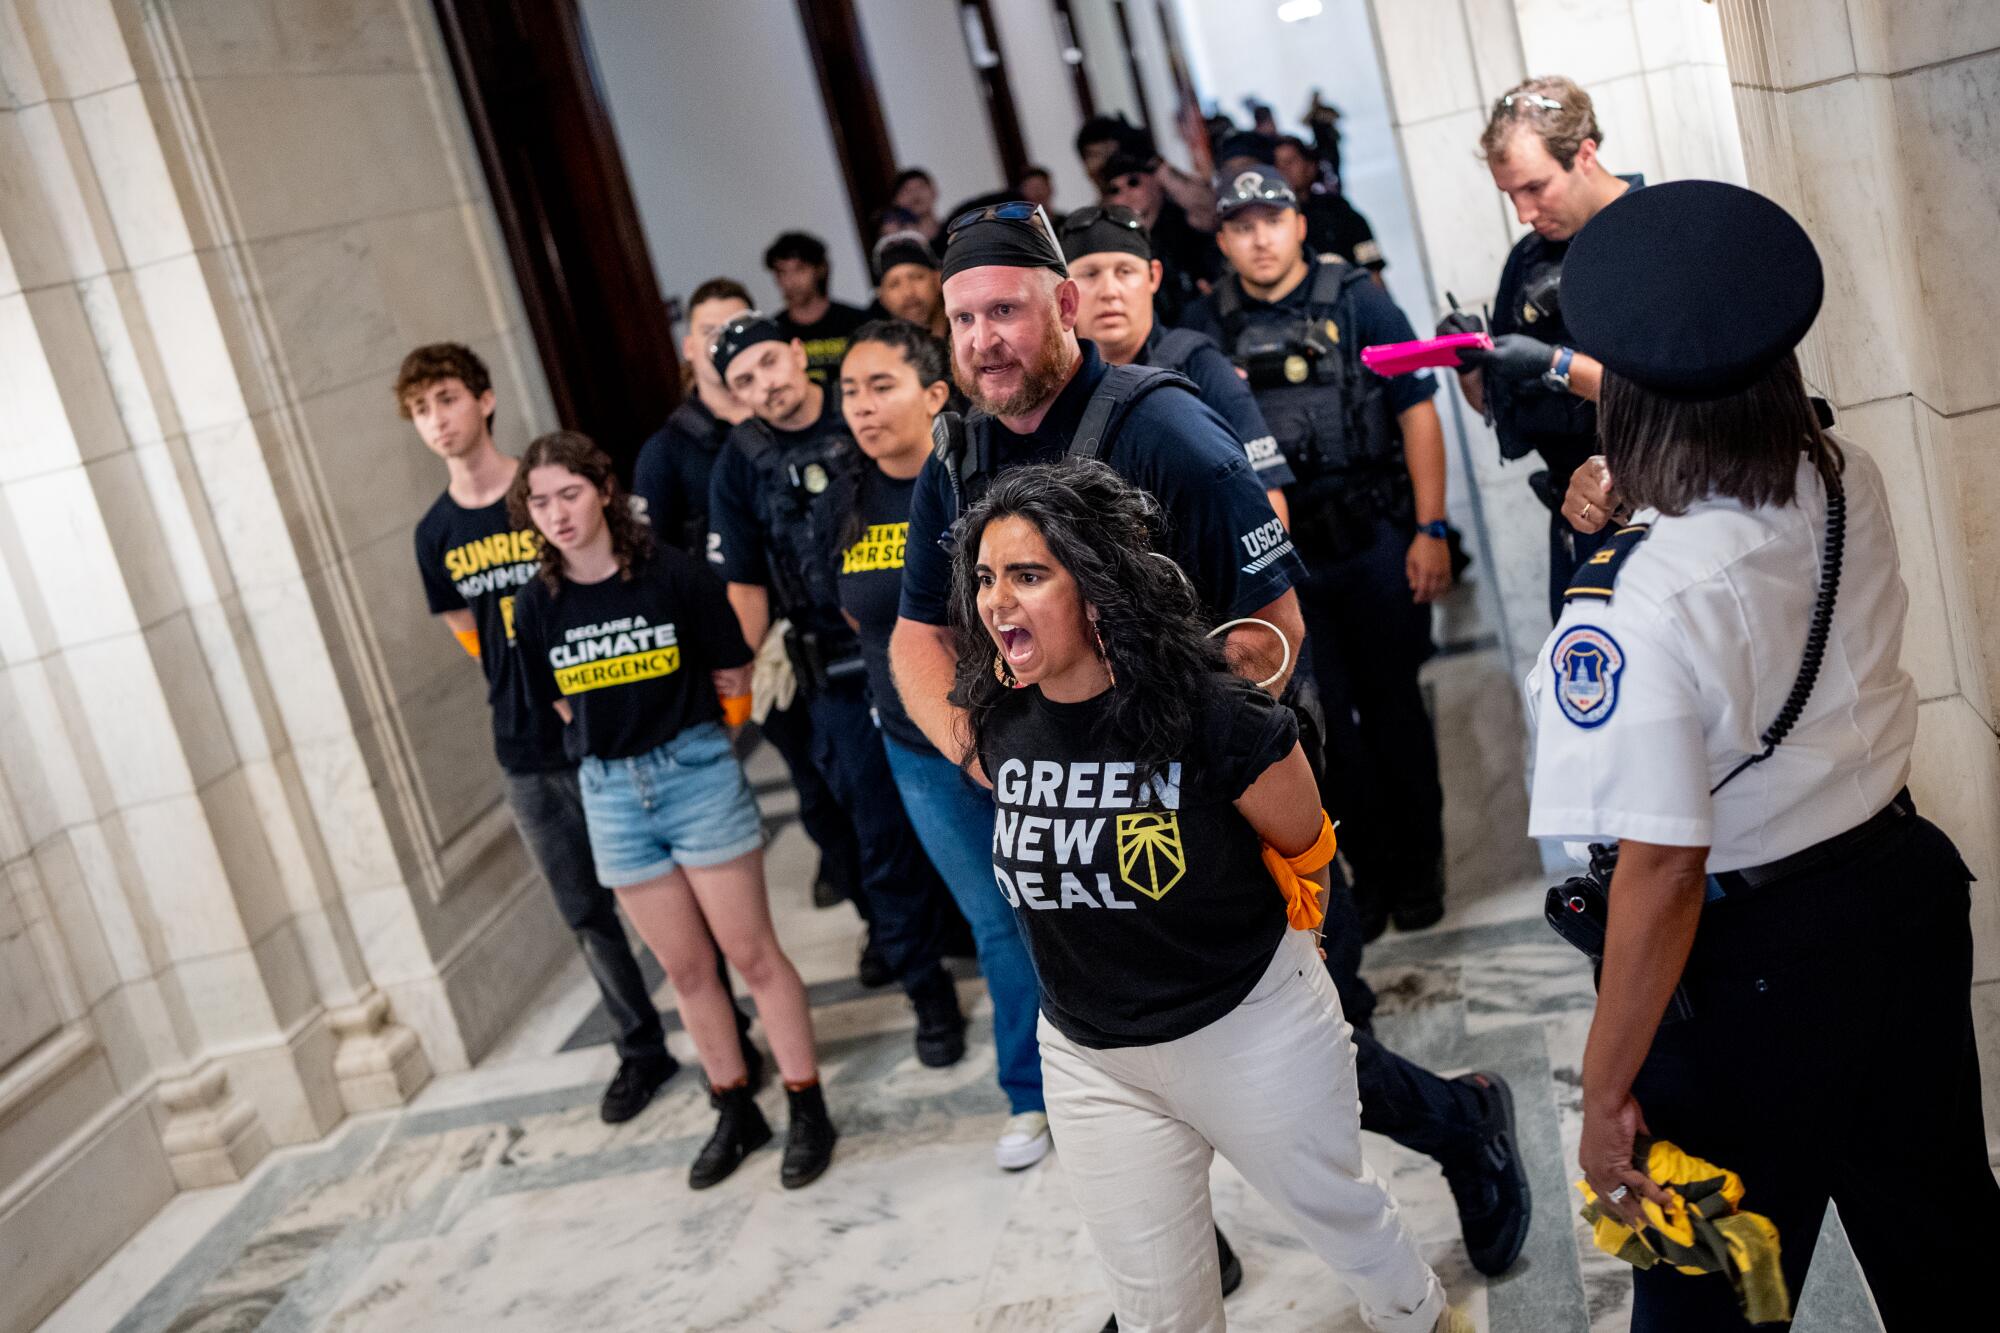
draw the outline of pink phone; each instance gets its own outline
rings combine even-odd
[[[1487,333],[1460,333],[1407,342],[1366,347],[1360,353],[1362,364],[1384,377],[1404,374],[1427,368],[1460,366],[1458,350],[1470,347],[1490,348],[1494,344]]]

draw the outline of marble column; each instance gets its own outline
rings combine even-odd
[[[2000,368],[1989,331],[2000,295],[1993,245],[2000,195],[2000,6],[1940,0],[1723,0],[1720,9],[1751,184],[1787,204],[1813,235],[1827,268],[1826,304],[1802,355],[1808,379],[1836,405],[1842,430],[1879,462],[1889,489],[1910,605],[1903,660],[1922,699],[1912,789],[1924,812],[1954,837],[1974,874],[1975,990],[1990,1146],[2000,1159],[2000,726],[2000,579]]]
[[[301,7],[240,0],[0,0],[0,825],[0,1329],[27,1328],[177,1188],[236,1180],[275,1145],[319,1138],[349,1112],[400,1104],[431,1074],[475,1059],[570,944],[506,816],[486,734],[482,681],[420,604],[408,532],[442,481],[388,395],[397,361],[414,343],[457,337],[492,363],[510,444],[554,423],[429,8],[412,0],[338,0]]]

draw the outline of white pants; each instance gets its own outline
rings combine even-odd
[[[1399,1220],[1394,1197],[1362,1157],[1354,1049],[1335,991],[1308,933],[1289,931],[1264,976],[1237,1009],[1186,1038],[1144,1047],[1094,1050],[1070,1042],[1043,1017],[1039,1027],[1048,1115],[1066,1178],[1109,1278],[1121,1333],[1214,1333],[1226,1329],[1209,1194],[1209,1167],[1217,1150],[1289,1220],[1309,1246],[1355,1290],[1369,1326],[1385,1333],[1430,1333],[1444,1307],[1443,1289]]]

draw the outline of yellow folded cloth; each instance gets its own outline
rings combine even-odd
[[[1763,1215],[1738,1210],[1745,1191],[1741,1179],[1733,1172],[1686,1153],[1668,1141],[1654,1140],[1646,1148],[1646,1173],[1671,1196],[1666,1207],[1639,1198],[1646,1224],[1636,1231],[1599,1204],[1598,1197],[1585,1180],[1575,1182],[1586,1202],[1581,1214],[1593,1227],[1593,1243],[1601,1250],[1644,1270],[1663,1260],[1687,1275],[1721,1274],[1729,1279],[1745,1317],[1752,1324],[1783,1322],[1790,1318],[1789,1294],[1780,1268],[1780,1241],[1776,1227]]]

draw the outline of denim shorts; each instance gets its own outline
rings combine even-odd
[[[725,730],[709,721],[686,729],[659,748],[634,757],[609,760],[585,757],[579,766],[579,778],[590,843],[599,879],[610,888],[628,887],[666,875],[681,865],[701,867],[723,864],[763,846],[760,813]]]

